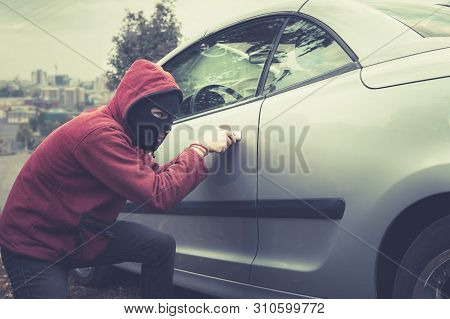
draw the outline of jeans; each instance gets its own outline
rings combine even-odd
[[[142,298],[149,298],[160,299],[172,297],[172,290],[176,244],[173,237],[165,233],[152,229],[140,224],[126,221],[119,221],[109,229],[114,235],[109,241],[108,248],[92,262],[92,266],[131,262],[141,263],[140,293]],[[55,299],[68,297],[68,275],[71,267],[65,263],[56,264],[17,254],[2,247],[1,252],[2,260],[10,280],[15,298],[50,298]]]

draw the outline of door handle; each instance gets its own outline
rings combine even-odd
[[[236,142],[238,142],[242,140],[242,132],[240,131],[232,131],[230,126],[228,125],[219,125],[219,128],[230,131],[234,134],[236,138]]]
[[[233,135],[234,134],[236,138],[236,142],[240,142],[242,139],[242,132],[240,131],[232,131]]]

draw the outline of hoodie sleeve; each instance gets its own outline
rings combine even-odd
[[[111,127],[102,127],[92,132],[81,141],[74,150],[74,155],[84,169],[115,192],[138,205],[143,205],[161,211],[169,210],[191,192],[207,176],[207,170],[203,158],[192,149],[187,149],[177,156],[165,170],[154,171],[151,166],[143,165],[136,150],[130,146],[125,133]]]
[[[179,155],[172,159],[168,162],[163,164],[160,164],[153,160],[150,154],[149,154],[145,156],[149,159],[145,160],[145,162],[148,162],[148,164],[155,173],[160,173],[165,171],[178,160]]]

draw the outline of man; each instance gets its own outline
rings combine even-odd
[[[67,298],[67,275],[70,268],[77,267],[125,262],[141,262],[141,295],[145,298],[170,298],[174,268],[175,240],[169,235],[136,223],[116,220],[127,199],[141,206],[162,212],[168,210],[180,201],[206,177],[207,171],[203,158],[210,152],[223,152],[237,140],[231,132],[223,131],[215,138],[205,136],[200,143],[193,143],[169,163],[159,166],[148,153],[156,150],[170,131],[174,117],[182,100],[182,94],[173,77],[159,66],[142,59],[134,62],[125,75],[110,103],[93,111],[83,113],[51,133],[33,153],[20,172],[7,199],[0,221],[0,241],[2,259],[16,298]]]

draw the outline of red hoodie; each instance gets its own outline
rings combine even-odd
[[[142,59],[134,62],[123,78],[114,96],[108,105],[104,105],[93,111],[83,113],[52,132],[31,155],[19,174],[11,190],[0,219],[0,245],[16,253],[53,262],[70,253],[84,241],[88,243],[81,249],[76,251],[67,259],[75,265],[89,263],[106,248],[107,236],[96,236],[94,231],[79,227],[83,218],[89,215],[107,225],[113,224],[127,199],[138,205],[145,205],[151,210],[166,211],[179,202],[205,178],[207,172],[203,158],[189,147],[169,163],[161,166],[154,162],[150,156],[132,146],[132,142],[127,131],[125,115],[130,106],[139,99],[153,93],[170,90],[179,90],[173,77],[159,66]]]

